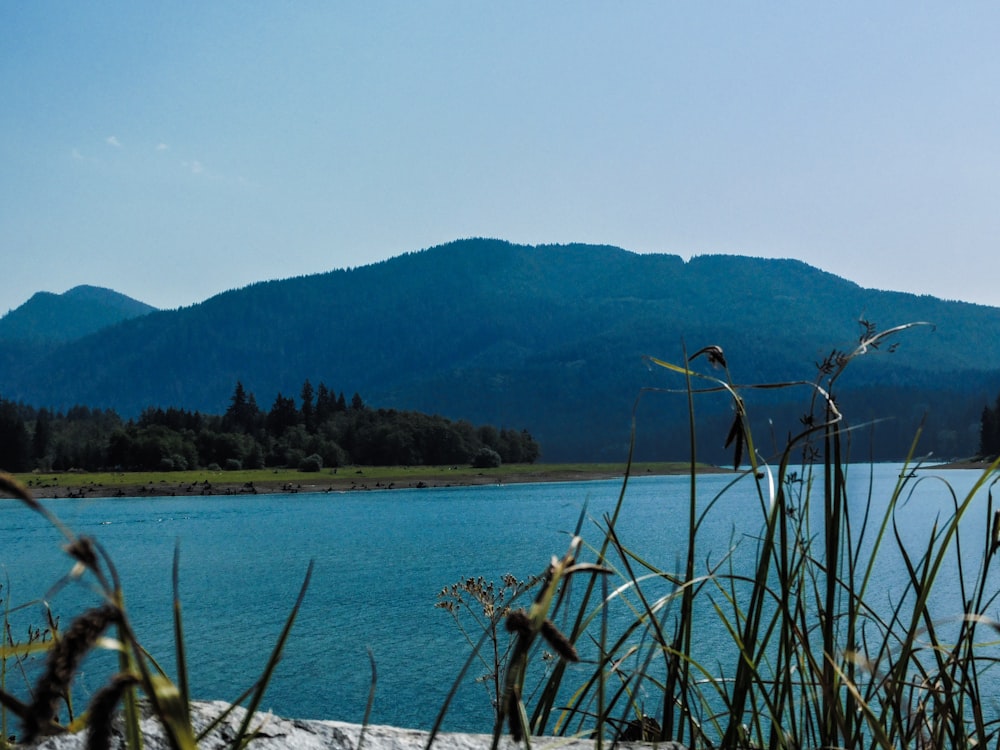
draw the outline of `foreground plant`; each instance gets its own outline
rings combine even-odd
[[[579,655],[570,640],[555,624],[552,619],[567,595],[571,576],[582,573],[601,575],[611,572],[596,564],[577,561],[582,539],[574,536],[566,553],[560,558],[553,557],[544,573],[529,584],[516,585],[513,579],[508,580],[514,598],[538,582],[539,591],[528,609],[514,609],[510,606],[483,608],[490,616],[482,622],[483,632],[444,704],[429,735],[427,748],[433,744],[457,686],[473,661],[482,659],[480,651],[486,641],[491,641],[496,648],[498,624],[502,621],[511,638],[501,658],[497,649],[495,679],[495,722],[492,748],[496,749],[505,724],[514,740],[526,739],[534,732],[525,711],[524,692],[530,658],[541,640],[559,657],[561,663],[579,661]],[[452,599],[462,591],[471,589],[479,600],[495,598],[491,587],[481,579],[467,579],[464,584],[458,584],[441,592],[440,596]],[[501,689],[499,673],[501,665],[505,671]]]
[[[436,607],[449,613],[485,671],[476,680],[484,685],[496,715],[499,711],[503,670],[513,647],[513,639],[508,639],[505,645],[500,624],[511,612],[511,601],[537,584],[539,579],[533,576],[525,581],[519,580],[512,574],[508,573],[503,576],[499,585],[482,577],[465,579],[439,591]],[[476,641],[485,634],[487,639],[484,649],[477,647]]]
[[[175,684],[138,641],[124,603],[125,599],[117,571],[103,547],[92,537],[75,535],[12,476],[0,472],[0,492],[17,499],[42,516],[65,537],[64,550],[73,562],[70,572],[56,584],[50,594],[72,582],[84,582],[97,591],[99,603],[74,618],[63,634],[54,629],[52,640],[41,639],[26,649],[24,644],[12,643],[4,648],[3,658],[39,650],[47,654],[45,669],[30,692],[30,699],[26,703],[4,689],[0,693],[5,725],[8,711],[21,721],[20,743],[30,743],[43,736],[88,729],[88,748],[110,747],[112,717],[122,705],[127,747],[141,749],[139,694],[143,695],[163,727],[172,747],[178,750],[195,750],[200,739],[214,729],[214,723],[197,736],[192,726],[180,601],[178,594],[178,554],[174,559],[174,628],[178,678]],[[297,600],[258,680],[233,703],[233,707],[247,701],[246,717],[231,744],[235,749],[244,747],[257,731],[250,725],[285,645],[308,586],[313,567],[310,563]],[[118,653],[118,668],[94,696],[85,712],[75,717],[72,701],[72,683],[84,659],[96,648],[110,649]],[[66,709],[70,721],[62,724],[58,718],[61,707]],[[104,637],[107,630],[115,632],[115,639]]]
[[[995,701],[1000,624],[991,613],[997,609],[996,558],[1000,548],[1000,512],[992,507],[993,464],[963,497],[937,479],[952,511],[934,524],[922,544],[905,543],[899,515],[922,479],[915,473],[914,448],[880,516],[871,516],[871,483],[868,498],[848,497],[850,431],[834,396],[838,381],[853,360],[879,348],[892,350],[892,338],[911,326],[879,331],[865,321],[856,347],[832,353],[819,363],[816,381],[742,385],[733,380],[721,347],[706,347],[679,364],[651,358],[651,364],[683,379],[682,387],[658,390],[687,398],[691,455],[684,550],[675,569],[662,567],[630,547],[617,528],[625,503],[628,472],[614,511],[596,522],[600,539],[591,547],[594,569],[614,571],[615,583],[594,574],[560,603],[569,622],[565,637],[591,668],[570,678],[561,659],[530,706],[515,700],[504,711],[510,717],[516,704],[520,719],[509,727],[513,736],[551,733],[607,739],[675,740],[694,748],[964,748],[1000,746],[1000,708]],[[735,416],[724,442],[733,449],[736,474],[723,491],[705,497],[697,476],[695,401],[708,393],[728,397]],[[802,388],[808,400],[799,428],[770,462],[759,455],[745,396],[756,389]],[[702,530],[711,513],[738,484],[751,485],[760,509],[760,530],[713,560]],[[963,521],[982,490],[987,492],[986,515],[976,524],[978,563],[971,571]],[[904,581],[889,599],[873,590],[890,554],[900,558]],[[958,605],[931,595],[950,556],[959,572],[945,583]],[[525,663],[509,659],[506,685],[521,683]],[[753,544],[750,570],[735,561],[741,545]],[[710,629],[717,635],[709,652],[702,644]],[[533,619],[532,634],[542,632]]]

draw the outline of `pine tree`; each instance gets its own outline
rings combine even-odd
[[[47,409],[43,408],[37,413],[32,440],[32,458],[36,465],[44,460],[49,448],[51,437],[51,414]]]
[[[267,430],[275,438],[279,437],[288,429],[299,423],[300,415],[293,398],[284,396],[279,392],[271,409],[267,416]]]
[[[316,418],[313,401],[314,395],[314,391],[310,382],[307,378],[303,384],[300,394],[301,405],[300,410],[303,424],[310,433],[314,433],[316,428]]]
[[[31,439],[24,421],[16,405],[12,402],[0,399],[0,469],[12,472],[22,472],[27,470],[31,449]]]
[[[246,392],[242,383],[238,381],[233,392],[230,405],[223,416],[222,424],[225,431],[234,432],[252,433],[256,426],[260,413],[254,395]]]
[[[996,408],[992,409],[988,406],[985,406],[981,415],[980,444],[979,452],[983,456],[995,456],[1000,455],[1000,412]]]
[[[317,388],[315,415],[317,424],[320,425],[328,421],[333,415],[336,409],[336,402],[332,393],[322,381]]]

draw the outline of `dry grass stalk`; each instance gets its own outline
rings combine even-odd
[[[31,742],[41,734],[53,730],[59,702],[68,699],[72,681],[82,661],[91,650],[109,625],[119,621],[120,614],[117,608],[110,605],[103,605],[85,612],[75,619],[67,630],[55,644],[48,656],[46,669],[36,686],[34,699],[23,719],[22,731],[25,742]]]
[[[137,684],[139,680],[133,675],[120,673],[114,676],[110,682],[95,694],[88,707],[87,750],[107,750],[111,747],[112,731],[112,723],[117,707],[121,702],[126,689]]]

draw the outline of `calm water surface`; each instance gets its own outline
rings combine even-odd
[[[95,536],[108,551],[122,575],[128,605],[141,640],[172,675],[171,566],[175,543],[181,544],[181,588],[193,693],[203,699],[235,699],[260,671],[292,605],[310,560],[316,561],[313,581],[264,705],[283,715],[361,721],[371,681],[368,648],[377,664],[377,687],[372,722],[428,728],[469,651],[448,614],[434,606],[441,588],[472,575],[497,580],[508,571],[521,578],[543,571],[551,554],[561,555],[585,507],[584,539],[596,545],[601,540],[595,524],[612,509],[623,487],[619,480],[359,493],[46,501],[75,532]],[[629,481],[619,533],[626,544],[665,569],[678,570],[685,551],[689,483],[686,477],[637,477]],[[0,561],[5,565],[4,597],[13,607],[41,596],[70,567],[50,526],[15,502],[0,503]],[[704,562],[718,560],[734,546],[736,565],[750,560],[763,513],[752,484],[744,480],[725,490],[706,522],[698,557]],[[919,481],[898,517],[903,519],[902,533],[916,541],[924,540],[937,513],[948,513],[951,494],[940,479]],[[470,682],[460,692],[445,724],[449,728],[489,731],[491,710],[483,687]],[[899,465],[851,466],[856,518],[863,511],[870,477],[874,482],[873,506],[885,501],[898,477]],[[65,622],[94,598],[76,585],[53,595],[51,605]],[[712,475],[698,478],[699,503],[706,504],[733,481],[730,475]],[[985,494],[968,516],[970,548],[980,543],[986,530]],[[976,470],[939,472],[960,497],[981,477]],[[100,664],[90,664],[81,678],[78,693],[85,699],[108,676]],[[888,601],[900,581],[892,555],[885,556],[889,572],[877,582]],[[710,652],[724,635],[705,632],[703,648]],[[16,614],[41,623],[37,606]]]

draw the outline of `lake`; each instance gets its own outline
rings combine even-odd
[[[293,604],[310,560],[316,561],[314,576],[285,653],[262,705],[284,716],[362,721],[370,685],[369,648],[378,669],[372,722],[428,729],[470,650],[447,612],[435,607],[438,591],[462,579],[480,576],[497,581],[508,571],[521,579],[543,572],[551,555],[562,555],[584,507],[583,538],[592,545],[601,542],[595,523],[613,508],[623,485],[619,480],[322,494],[65,500],[44,501],[75,532],[95,536],[117,564],[139,638],[173,676],[171,564],[176,543],[180,545],[180,584],[193,693],[199,699],[235,699],[262,668]],[[679,570],[684,556],[689,481],[683,477],[632,477],[617,530],[625,543],[665,569]],[[13,501],[0,504],[0,560],[5,565],[4,597],[12,607],[38,598],[70,568],[57,533],[35,514]],[[762,508],[750,480],[744,480],[727,489],[709,516],[701,537],[699,559],[717,561],[736,544],[735,565],[753,560],[754,537],[761,529]],[[947,514],[952,497],[944,482],[962,497],[981,472],[955,470],[918,482],[900,514],[902,534],[917,542],[925,538],[937,513]],[[459,693],[444,725],[451,729],[490,731],[492,711],[484,687],[469,680]],[[887,499],[901,471],[899,465],[856,466],[850,468],[852,512],[860,515],[871,477],[874,507]],[[80,586],[69,586],[52,597],[51,606],[64,625],[95,597]],[[985,496],[968,514],[967,548],[979,545],[988,526]],[[89,663],[78,681],[78,699],[83,701],[107,679],[104,663]],[[733,481],[732,475],[705,475],[698,478],[698,503],[705,504]],[[902,580],[890,554],[879,584],[889,598]],[[42,611],[34,605],[13,615],[39,624]],[[724,645],[724,636],[705,633],[703,649]]]

